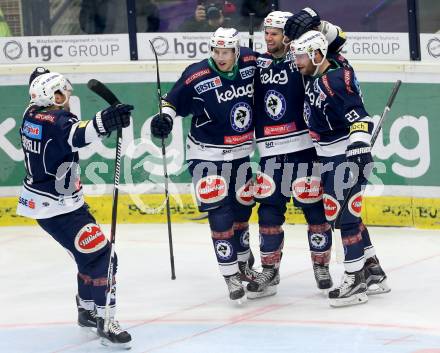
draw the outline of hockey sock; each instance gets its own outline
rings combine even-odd
[[[237,257],[238,261],[242,262],[246,262],[249,258],[250,254],[249,235],[249,227],[248,222],[234,222],[233,226],[235,243],[237,243]]]
[[[364,248],[365,258],[367,259],[372,257],[376,255],[375,249],[371,242],[369,234],[369,232],[366,226],[365,226],[362,221],[359,225],[359,229],[361,233]]]
[[[91,289],[92,284],[92,280],[90,276],[78,272],[77,277],[79,303],[81,307],[87,310],[94,310],[94,302]]]
[[[362,269],[364,265],[364,247],[360,230],[358,224],[350,224],[346,225],[341,225],[341,232],[342,242],[344,249],[345,257],[344,261],[344,265],[346,272],[352,273],[358,271]]]
[[[274,266],[278,268],[280,263],[284,237],[284,232],[282,226],[267,226],[259,225],[260,239],[260,246],[261,262],[263,266]]]
[[[332,238],[332,234],[331,227],[329,223],[325,223],[321,224],[308,224],[308,235],[309,247],[311,254],[312,262],[315,263],[324,265],[329,263],[331,254]]]
[[[212,231],[212,239],[214,248],[219,266],[221,274],[224,276],[230,276],[235,274],[238,272],[237,253],[237,249],[239,242],[234,236],[234,232],[232,228],[222,232]]]
[[[93,280],[92,292],[95,299],[95,305],[97,312],[97,316],[105,318],[106,293],[107,289],[107,278],[99,278]],[[116,303],[116,286],[115,279],[113,279],[113,283],[112,288],[109,295],[110,295],[109,316],[110,318],[114,317],[115,313]]]

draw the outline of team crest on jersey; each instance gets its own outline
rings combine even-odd
[[[205,92],[222,86],[222,84],[221,80],[219,76],[213,78],[202,81],[196,85],[195,84],[194,88],[198,94],[201,94]]]
[[[217,175],[211,175],[203,178],[198,181],[195,188],[197,197],[201,202],[209,204],[217,202],[223,199],[227,196],[227,184],[225,178],[221,176]]]
[[[251,78],[254,76],[255,71],[255,67],[253,66],[248,66],[250,67],[246,67],[239,70],[240,74],[242,79],[246,79]]]
[[[323,196],[323,200],[326,219],[329,221],[332,221],[336,219],[339,212],[341,206],[340,205],[339,201],[330,195],[328,194],[324,194]]]
[[[239,102],[232,107],[231,114],[231,125],[234,130],[238,132],[243,132],[248,130],[251,125],[252,121],[252,110],[249,104],[243,102]]]
[[[228,260],[232,257],[233,253],[233,249],[232,245],[229,241],[225,240],[219,240],[215,241],[215,249],[218,257],[223,260]]]
[[[257,67],[266,68],[267,68],[271,65],[272,61],[272,59],[264,58],[258,58],[257,61]]]
[[[82,253],[90,253],[95,252],[101,249],[106,246],[107,240],[103,233],[98,225],[91,223],[89,223],[82,228],[77,234],[74,241],[75,246],[76,250]]]
[[[282,94],[274,90],[269,90],[266,94],[264,98],[265,106],[265,110],[268,115],[272,119],[276,121],[282,118],[286,111],[286,100]]]
[[[306,101],[304,101],[303,113],[303,117],[308,127],[310,127],[309,121],[311,114],[311,109],[310,104]]]
[[[41,140],[42,138],[42,125],[36,124],[31,123],[27,121],[25,121],[22,130],[23,134],[30,138]]]

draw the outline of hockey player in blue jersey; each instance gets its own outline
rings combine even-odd
[[[124,104],[109,107],[97,113],[91,120],[83,121],[69,111],[69,102],[72,91],[72,85],[63,75],[41,68],[32,72],[29,93],[31,98],[30,103],[24,114],[20,134],[25,163],[26,173],[18,203],[17,214],[37,220],[38,224],[72,255],[78,267],[77,281],[78,291],[76,298],[78,310],[78,325],[96,330],[103,344],[129,348],[131,337],[129,333],[121,329],[118,322],[114,320],[116,287],[112,288],[109,314],[110,318],[108,330],[104,326],[108,267],[110,255],[110,244],[84,202],[80,179],[78,150],[110,134],[115,129],[127,127],[130,123],[130,113],[132,106]]]
[[[332,284],[329,267],[332,240],[331,227],[325,217],[319,176],[312,176],[313,163],[316,159],[316,153],[303,116],[304,91],[302,77],[293,64],[290,57],[283,33],[286,21],[296,17],[291,12],[273,11],[264,20],[264,34],[268,51],[257,58],[257,72],[255,76],[255,131],[260,160],[261,171],[257,174],[255,190],[256,201],[260,203],[258,211],[260,235],[262,239],[260,246],[263,271],[253,282],[248,284],[248,298],[256,298],[275,294],[279,278],[278,270],[280,264],[284,235],[282,227],[285,220],[286,205],[293,195],[294,204],[302,209],[308,225],[308,237],[314,273],[318,289],[325,290],[331,288]],[[332,42],[344,41],[342,32],[334,25],[318,19],[317,26],[326,29],[326,33],[332,34],[329,39]],[[302,11],[297,14],[302,16]]]
[[[253,151],[254,126],[253,97],[254,90],[253,81],[256,64],[255,54],[247,48],[240,47],[238,32],[232,28],[218,28],[210,39],[211,57],[189,66],[163,100],[162,114],[152,118],[151,129],[153,136],[164,138],[171,132],[175,115],[183,116],[192,115],[191,128],[186,141],[186,154],[200,212],[207,211],[214,248],[221,273],[224,277],[228,287],[230,300],[241,299],[245,294],[242,280],[252,280],[257,273],[249,268],[248,261],[250,255],[248,222],[254,202],[250,186],[252,177],[249,161],[249,156]]]
[[[323,196],[327,220],[332,223],[342,211],[340,225],[345,257],[344,262],[345,272],[341,285],[329,292],[330,305],[335,307],[365,303],[368,299],[367,294],[385,293],[390,290],[386,282],[386,276],[379,263],[367,229],[361,218],[362,197],[364,189],[373,166],[370,141],[374,125],[364,106],[361,91],[353,69],[347,63],[341,64],[330,58],[326,58],[328,43],[324,35],[317,31],[308,31],[290,44],[290,48],[296,64],[305,80],[304,118],[307,123],[322,169]],[[346,209],[340,210],[349,191],[345,182],[353,186],[353,192]]]

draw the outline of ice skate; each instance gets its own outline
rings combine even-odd
[[[366,295],[367,288],[364,276],[364,272],[362,268],[362,270],[352,273],[345,272],[340,286],[334,289],[329,292],[329,302],[330,306],[334,307],[338,307],[361,304],[368,301],[367,293]]]
[[[381,294],[390,292],[391,290],[387,283],[387,277],[385,273],[381,267],[378,260],[376,256],[367,259],[364,266],[364,274],[367,286],[367,294],[370,295]]]
[[[239,261],[238,264],[240,275],[240,280],[246,282],[250,282],[254,281],[259,274],[259,272],[252,269],[249,265],[249,261],[245,262],[244,262]]]
[[[224,277],[228,288],[229,294],[229,298],[232,300],[236,301],[240,301],[240,299],[244,297],[245,293],[245,291],[242,283],[240,277],[240,273],[237,272],[236,274],[230,276],[226,276]]]
[[[131,349],[131,335],[126,331],[121,328],[118,322],[113,319],[110,319],[108,330],[108,332],[105,332],[104,327],[105,322],[104,318],[97,317],[97,332],[101,339],[101,344],[106,346],[110,346],[127,349]]]
[[[327,264],[323,264],[313,263],[313,269],[316,282],[318,289],[325,292],[326,291],[330,289],[333,285],[333,283],[329,269],[329,265]]]
[[[96,329],[97,325],[97,320],[96,322],[97,315],[95,310],[88,310],[84,308],[80,305],[80,303],[78,295],[75,296],[78,312],[78,325],[81,327],[92,330]]]
[[[263,265],[263,271],[256,277],[254,281],[248,283],[247,288],[248,291],[247,296],[248,299],[255,299],[275,295],[277,292],[277,286],[280,282],[279,271],[272,266],[268,267]]]

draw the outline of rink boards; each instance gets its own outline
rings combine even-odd
[[[372,116],[379,117],[395,80],[400,79],[404,82],[373,151],[375,161],[381,163],[381,169],[377,171],[373,184],[384,184],[382,190],[368,194],[363,207],[363,218],[367,224],[398,226],[412,226],[428,228],[440,228],[440,143],[438,137],[440,133],[440,66],[434,63],[394,62],[375,62],[353,61],[362,88],[367,109]],[[122,101],[133,104],[136,108],[133,114],[134,125],[124,130],[122,183],[140,186],[164,183],[160,145],[157,140],[151,140],[149,126],[151,117],[157,112],[155,66],[149,62],[98,64],[48,64],[49,70],[63,72],[73,83],[75,90],[72,99],[72,111],[83,119],[90,119],[95,112],[104,108],[105,103],[86,88],[86,82],[93,77],[106,82]],[[34,67],[27,65],[1,65],[0,70],[0,95],[2,99],[2,109],[0,121],[0,204],[0,225],[33,224],[28,220],[14,215],[20,183],[24,175],[23,161],[18,132],[22,113],[27,101],[27,77]],[[86,195],[97,184],[87,200],[100,223],[110,223],[111,189],[113,177],[115,143],[112,139],[81,151],[82,181],[86,188]],[[184,152],[190,119],[176,119],[172,137],[167,141],[168,171],[171,176],[171,190],[178,203],[172,203],[172,217],[175,222],[188,221],[199,216],[188,187],[180,188],[190,183]],[[130,223],[165,222],[164,209],[160,209],[163,199],[161,187],[139,187],[129,193],[144,195],[134,199],[125,194],[120,197],[118,221]],[[165,61],[160,63],[163,94],[169,89],[190,61]],[[290,206],[286,222],[300,223],[304,221],[300,211]],[[255,153],[253,160],[259,159]]]
[[[362,217],[365,223],[369,225],[386,226],[402,226],[423,228],[440,229],[440,198],[422,198],[385,196],[364,198]],[[148,195],[136,195],[135,199],[127,195],[119,195],[118,210],[118,223],[166,223],[165,202],[164,194],[150,194]],[[198,220],[202,216],[195,205],[192,195],[186,194],[172,196],[170,205],[172,222],[178,223],[191,222],[206,222],[206,220]],[[0,226],[25,225],[34,225],[36,221],[18,216],[15,213],[17,197],[8,197],[0,199]],[[88,196],[85,201],[90,205],[93,214],[99,223],[111,223],[111,217],[112,195],[103,196]],[[300,209],[295,207],[290,202],[286,214],[286,223],[293,224],[306,224]],[[257,222],[256,206],[254,207],[251,222]]]

